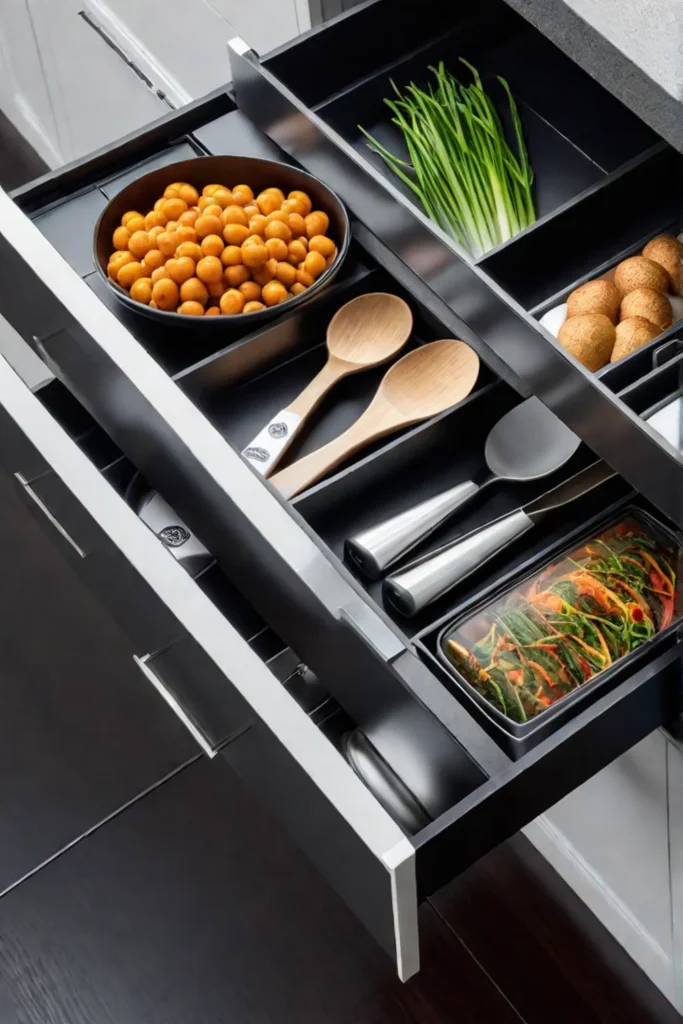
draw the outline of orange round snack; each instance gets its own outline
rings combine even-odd
[[[275,219],[267,224],[264,232],[266,240],[274,238],[280,239],[288,243],[292,238],[292,233],[288,225],[283,222]]]
[[[211,307],[207,308],[204,315],[207,316],[220,316],[220,310],[218,306],[214,306],[216,307]]]
[[[300,190],[293,190],[288,193],[287,200],[295,200],[300,203],[303,207],[302,215],[305,217],[312,211],[312,202],[307,193]]]
[[[181,302],[191,301],[195,301],[205,305],[209,297],[206,285],[198,277],[193,277],[183,282],[180,287],[180,296]]]
[[[230,288],[220,297],[220,310],[225,315],[233,315],[241,313],[245,304],[245,297],[238,289]]]
[[[327,214],[322,211],[315,211],[305,216],[306,234],[309,239],[317,235],[325,235],[329,226],[329,218]]]
[[[215,256],[205,256],[197,262],[196,270],[196,274],[199,279],[205,283],[210,283],[220,281],[223,276],[223,266],[220,259]]]
[[[164,231],[156,238],[156,246],[162,253],[166,257],[170,257],[174,255],[179,243],[175,232]]]
[[[195,276],[195,263],[193,259],[187,256],[180,257],[168,260],[165,266],[171,280],[179,285]]]
[[[162,266],[152,272],[151,277],[152,283],[156,284],[158,280],[166,279],[170,280],[168,273],[165,266]]]
[[[129,218],[125,226],[131,235],[137,231],[145,230],[145,218],[141,215]]]
[[[287,262],[281,261],[277,263],[275,278],[283,284],[288,289],[292,287],[296,281],[296,268]]]
[[[203,238],[211,234],[220,234],[222,230],[222,226],[220,217],[203,214],[195,221],[195,229],[199,237]]]
[[[153,246],[156,246],[156,241],[159,236],[160,235],[165,232],[165,227],[163,227],[158,225],[151,228],[148,233],[149,237],[153,244]]]
[[[160,308],[169,311],[177,306],[178,302],[178,287],[175,282],[169,278],[165,278],[161,281],[158,281],[152,290],[152,298]]]
[[[296,266],[297,266],[305,260],[307,253],[307,249],[301,240],[297,239],[289,243],[288,248],[289,255],[287,258],[289,262]]]
[[[244,297],[246,302],[255,301],[260,300],[261,294],[261,288],[255,281],[251,280],[240,285],[238,289]]]
[[[222,218],[224,225],[233,224],[237,224],[246,227],[248,224],[248,219],[242,207],[237,205],[230,205],[224,210]]]
[[[144,230],[149,231],[156,226],[163,227],[166,225],[169,218],[163,207],[161,209],[152,211],[145,216],[144,223]]]
[[[304,261],[303,267],[304,271],[310,274],[314,279],[320,276],[326,269],[326,258],[318,252],[314,251],[309,251]]]
[[[144,304],[149,304],[152,297],[152,282],[150,278],[146,277],[140,277],[133,284],[130,291],[131,298]]]
[[[194,228],[187,225],[179,225],[175,232],[179,244],[189,241],[190,242],[197,242],[198,238],[197,232]]]
[[[165,262],[165,258],[161,252],[157,249],[151,249],[146,254],[142,262],[146,271],[149,271],[150,275],[155,270],[163,266]]]
[[[245,206],[254,202],[254,194],[250,186],[243,184],[236,184],[232,190],[234,201],[237,205]]]
[[[298,238],[306,235],[306,224],[303,216],[298,213],[291,213],[288,218],[288,224],[293,237],[294,238]]]
[[[306,290],[306,286],[300,282],[296,282],[290,289],[292,295],[295,296],[300,294]]]
[[[167,220],[177,220],[188,208],[188,204],[182,199],[177,197],[167,199],[162,206],[160,213],[166,215]]]
[[[242,255],[241,248],[236,245],[227,245],[224,249],[221,255],[221,261],[224,266],[236,266],[242,264]]]
[[[210,297],[217,299],[221,296],[228,286],[224,279],[219,280],[221,281],[211,282],[206,286]]]
[[[135,261],[135,258],[129,250],[119,251],[112,254],[107,267],[108,273],[112,279],[116,280],[118,272],[124,265]]]
[[[270,192],[264,191],[257,196],[256,202],[262,215],[266,216],[270,213],[280,209],[281,203],[277,196]]]
[[[228,224],[223,228],[222,235],[227,245],[234,246],[241,246],[249,236],[249,229],[243,225],[237,224]]]
[[[223,277],[225,282],[232,288],[239,288],[239,286],[250,279],[252,275],[249,269],[242,264],[237,266],[228,266],[224,271]]]
[[[242,312],[245,313],[250,313],[260,311],[266,308],[262,302],[258,301],[249,301],[244,305]]]
[[[193,206],[198,203],[199,198],[199,194],[193,186],[187,183],[183,183],[179,188],[178,193],[179,198],[183,200],[188,208]]]
[[[268,222],[266,217],[261,214],[258,214],[250,218],[248,226],[251,233],[263,236],[266,226]]]
[[[128,248],[130,240],[132,236],[125,226],[119,226],[114,232],[112,238],[112,243],[115,250],[124,251]]]
[[[306,286],[306,287],[310,287],[314,282],[312,275],[306,271],[303,267],[299,267],[296,271],[296,281]]]
[[[203,238],[201,245],[201,253],[205,256],[220,256],[225,248],[225,241],[218,235],[208,235]]]
[[[336,248],[335,244],[329,237],[322,235],[314,235],[309,241],[309,252],[317,252],[327,259],[330,255],[334,255]]]
[[[188,209],[178,218],[178,222],[179,226],[185,226],[194,227],[196,221],[199,215],[198,211],[194,210]]]
[[[257,269],[262,268],[269,258],[267,247],[263,244],[252,243],[243,245],[241,250],[242,254],[242,260],[245,266],[250,268]]]
[[[261,269],[253,273],[253,279],[262,287],[274,278],[277,266],[277,261],[271,257]]]
[[[287,290],[282,282],[275,280],[271,280],[262,288],[262,300],[268,306],[273,306],[285,301],[289,297]]]
[[[279,261],[286,260],[289,254],[287,243],[281,239],[275,238],[270,238],[265,244],[270,258],[274,258]]]
[[[136,211],[128,211],[121,217],[121,225],[126,226],[129,220],[133,218],[140,218],[144,219],[142,214]]]
[[[216,191],[213,196],[215,204],[223,210],[228,207],[235,205],[235,202],[233,194],[228,188],[223,188]]]
[[[204,316],[204,308],[201,303],[194,301],[185,301],[178,307],[177,312],[182,315],[199,316]]]
[[[176,250],[175,255],[176,258],[188,257],[196,262],[202,259],[203,255],[202,249],[200,247],[196,242],[187,241],[179,244]]]
[[[250,221],[253,217],[259,215],[260,217],[260,212],[258,206],[253,201],[243,207],[244,211]]]
[[[145,270],[139,261],[127,263],[118,270],[117,281],[123,288],[130,289],[137,280],[145,276]]]

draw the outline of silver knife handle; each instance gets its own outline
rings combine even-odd
[[[378,579],[387,567],[429,535],[436,528],[456,509],[479,491],[480,486],[472,481],[467,481],[445,491],[346,540],[345,551],[347,559],[355,564],[371,579]]]
[[[384,583],[383,592],[384,599],[403,615],[409,617],[416,614],[427,605],[443,595],[507,545],[522,535],[534,525],[532,520],[520,509],[448,545],[433,555],[417,562],[403,571],[387,578]]]

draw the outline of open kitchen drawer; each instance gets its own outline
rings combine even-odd
[[[561,303],[574,286],[603,272],[642,247],[657,233],[683,230],[681,207],[683,158],[502,0],[488,0],[476,5],[439,5],[438,16],[427,17],[419,0],[394,5],[390,0],[372,0],[261,58],[241,38],[230,41],[234,88],[240,109],[280,147],[337,191],[353,213],[458,315],[459,337],[483,341],[494,369],[523,393],[535,393],[623,476],[683,527],[683,460],[642,421],[632,416],[615,394],[641,374],[637,353],[594,375],[571,357],[538,322],[548,305]],[[392,96],[391,82],[426,84],[428,66],[443,60],[455,74],[460,55],[478,67],[484,77],[504,75],[517,99],[535,178],[538,222],[514,239],[474,260],[430,220],[409,191],[368,147],[359,129],[359,123],[391,151],[400,155],[399,137],[383,98]]]
[[[417,903],[658,727],[673,720],[682,710],[681,643],[674,629],[655,639],[549,735],[516,760],[510,757],[431,662],[425,631],[450,609],[600,518],[606,506],[649,501],[618,476],[575,504],[567,514],[482,569],[460,590],[411,621],[388,614],[375,587],[352,574],[341,559],[347,533],[481,469],[483,438],[497,417],[520,401],[515,374],[470,330],[466,336],[483,360],[477,387],[466,400],[440,416],[378,443],[288,503],[238,455],[241,448],[323,359],[322,331],[335,309],[361,291],[392,290],[409,301],[415,324],[411,345],[460,334],[463,320],[358,220],[344,272],[319,299],[245,336],[201,344],[187,331],[160,334],[144,318],[122,313],[92,275],[87,255],[97,214],[122,180],[196,152],[236,152],[272,157],[275,148],[220,94],[85,162],[21,190],[16,203],[0,193],[0,311],[46,360],[59,379],[34,393],[0,360],[1,455],[4,464],[72,562],[133,637],[145,672],[186,721],[207,755],[218,753],[232,765],[395,958],[403,979],[419,969]],[[217,561],[195,578],[140,520],[126,500],[137,469]],[[341,429],[366,404],[379,377],[360,374],[346,382],[300,441],[300,453]],[[477,526],[493,512],[503,513],[590,463],[594,456],[584,445],[556,477],[517,489],[500,487],[489,506],[475,505],[457,529]],[[333,700],[333,722],[308,704],[294,678],[300,658]],[[631,391],[628,423],[650,406],[650,389]]]

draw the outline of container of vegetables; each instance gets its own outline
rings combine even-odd
[[[460,73],[472,77],[469,85],[463,84],[443,63],[429,68],[432,78],[424,89],[412,82],[402,91],[391,81],[396,96],[384,100],[393,114],[392,121],[401,131],[409,156],[408,161],[391,153],[360,125],[369,147],[380,155],[392,172],[412,190],[429,217],[473,257],[477,258],[513,237],[536,221],[532,188],[533,176],[523,136],[523,129],[516,104],[506,80],[498,76],[499,103],[510,112],[512,141],[508,140],[496,103],[484,88],[478,70],[460,57]]]
[[[559,724],[558,719],[575,715],[577,704],[596,699],[626,662],[680,621],[683,604],[678,592],[678,579],[683,560],[683,550],[675,536],[640,509],[630,508],[622,516],[495,598],[479,606],[463,619],[449,624],[438,634],[437,655],[491,722],[519,741],[538,740]],[[522,742],[516,757],[535,743]]]

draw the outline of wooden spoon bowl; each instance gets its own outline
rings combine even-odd
[[[273,476],[270,481],[286,497],[291,498],[315,482],[345,459],[378,438],[437,415],[461,401],[472,391],[478,377],[479,359],[476,353],[462,341],[444,340],[421,346],[401,358],[387,371],[371,403],[361,416],[339,437]]]

